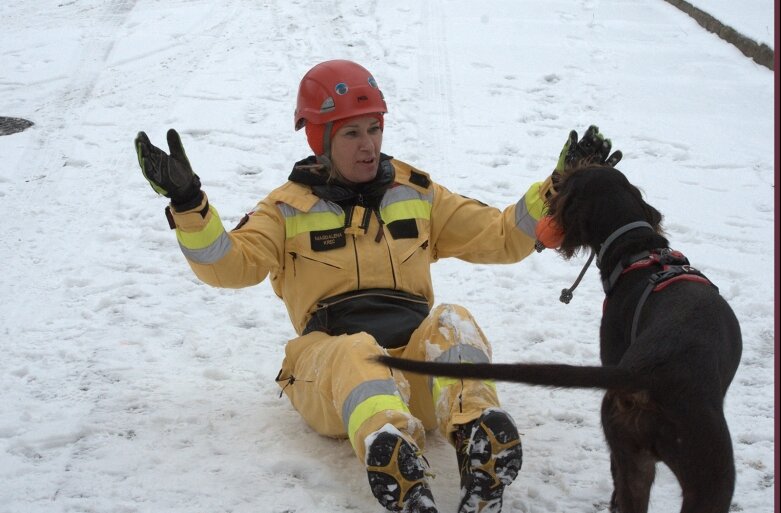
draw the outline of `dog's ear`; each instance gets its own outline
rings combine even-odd
[[[586,221],[589,217],[587,212],[590,208],[587,199],[578,194],[580,190],[577,185],[577,175],[573,174],[560,184],[559,192],[550,199],[549,214],[552,218],[552,222],[557,226],[561,233],[560,243],[556,251],[566,259],[572,258],[581,248],[587,245],[589,227]]]
[[[644,207],[646,214],[647,222],[652,225],[654,229],[658,234],[663,235],[664,233],[661,225],[663,218],[662,214],[656,209],[648,203],[644,203]]]
[[[559,252],[565,259],[571,258],[575,255],[585,250],[590,246],[590,242],[593,237],[592,230],[592,226],[589,220],[592,218],[593,205],[589,198],[579,195],[574,194],[569,196],[569,200],[562,212],[562,221],[568,228],[563,229],[564,235]]]
[[[580,251],[597,246],[617,227],[611,225],[611,221],[618,221],[615,215],[617,209],[629,217],[625,222],[637,221],[639,216],[651,225],[658,234],[664,236],[661,226],[662,216],[660,212],[644,200],[641,191],[635,186],[618,169],[602,166],[591,165],[571,170],[557,186],[558,193],[549,200],[549,213],[555,223],[563,232],[563,239],[557,251],[567,260]]]
[[[637,201],[641,206],[643,210],[645,221],[652,225],[657,234],[664,235],[664,233],[661,225],[663,218],[662,214],[654,207],[644,200],[642,192],[634,185],[627,181],[628,187]]]

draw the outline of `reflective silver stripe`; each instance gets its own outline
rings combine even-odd
[[[279,203],[277,206],[285,218],[293,217],[300,212],[298,210],[284,203]]]
[[[384,380],[372,380],[361,383],[351,391],[344,403],[342,409],[342,419],[346,431],[349,432],[349,420],[351,415],[360,404],[370,397],[380,395],[394,395],[399,392],[393,379],[386,379]]]
[[[465,344],[458,344],[451,347],[441,354],[434,360],[435,362],[452,363],[489,363],[489,358],[482,350],[474,346]]]
[[[490,363],[488,356],[481,350],[474,346],[466,344],[457,344],[442,353],[432,361],[447,363]],[[433,394],[435,376],[429,376],[428,381],[429,388]]]
[[[303,212],[285,203],[280,203],[277,205],[284,217],[288,218],[308,213],[330,212],[339,215],[343,213],[343,210],[337,204],[320,199],[307,212]]]
[[[320,199],[308,212],[312,213],[319,212],[330,212],[336,214],[342,214],[344,211],[340,206],[335,203],[328,201]]]
[[[180,243],[179,245],[182,252],[188,260],[200,264],[212,264],[218,261],[226,255],[232,246],[232,242],[227,233],[223,231],[214,242],[205,248],[197,249],[191,249],[187,248]]]
[[[433,192],[429,192],[424,194],[411,187],[404,185],[400,185],[389,189],[388,189],[383,197],[381,204],[381,208],[397,202],[413,199],[417,199],[426,201],[429,203],[433,203]]]
[[[533,217],[528,210],[526,205],[525,198],[520,199],[516,204],[515,221],[516,227],[527,235],[532,238],[536,238],[536,232],[535,232],[538,220]]]

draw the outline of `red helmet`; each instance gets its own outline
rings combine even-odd
[[[387,109],[383,95],[374,79],[368,70],[356,63],[346,60],[331,60],[316,65],[302,78],[299,88],[296,108],[294,118],[295,130],[299,130],[308,123],[323,124],[337,120],[364,114],[377,113],[386,113]]]

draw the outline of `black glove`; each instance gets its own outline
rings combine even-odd
[[[623,155],[619,149],[611,154],[612,144],[611,140],[604,137],[599,131],[597,126],[591,124],[579,142],[576,130],[572,130],[569,134],[568,138],[560,154],[557,164],[553,173],[554,177],[554,181],[565,173],[566,167],[582,159],[589,158],[593,164],[601,164],[613,167],[620,161]]]
[[[166,133],[170,156],[160,149],[151,144],[145,132],[139,132],[135,140],[135,146],[140,167],[144,176],[156,192],[171,199],[172,204],[177,211],[184,211],[197,207],[202,199],[201,185],[199,177],[193,172],[184,150],[178,133],[172,128]]]

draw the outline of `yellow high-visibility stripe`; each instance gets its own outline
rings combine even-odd
[[[541,195],[541,188],[545,182],[537,182],[531,186],[523,197],[517,202],[515,210],[515,223],[517,228],[531,238],[536,238],[536,228],[539,221],[547,212],[547,205]]]
[[[196,232],[185,232],[178,228],[176,230],[177,239],[184,248],[196,250],[206,248],[217,240],[225,231],[217,211],[214,207],[210,206],[210,211],[211,217],[204,228]]]
[[[430,219],[432,204],[426,200],[416,199],[411,199],[393,203],[381,209],[381,216],[386,224],[403,219],[411,219],[415,218],[424,219]]]
[[[205,248],[199,249],[189,249],[180,245],[182,252],[189,261],[201,264],[207,265],[215,263],[224,257],[232,249],[232,242],[227,232],[223,232],[212,244]]]
[[[433,402],[435,406],[438,404],[443,389],[449,386],[460,383],[463,380],[460,378],[434,377],[432,381],[432,392]],[[492,380],[483,380],[482,383],[496,391],[496,383]]]
[[[348,425],[348,436],[353,448],[355,445],[355,434],[362,424],[374,415],[383,411],[390,410],[400,411],[409,414],[409,409],[399,395],[378,395],[372,396],[363,401],[355,407],[350,415]]]
[[[529,188],[524,197],[524,204],[529,215],[537,221],[542,218],[546,211],[547,207],[540,193],[540,189],[542,185],[542,182],[535,183]]]
[[[434,404],[438,405],[442,389],[448,386],[458,383],[461,379],[442,377],[434,377],[432,381],[432,395]]]
[[[302,213],[285,219],[286,229],[286,238],[292,238],[299,234],[314,231],[326,230],[340,228],[344,226],[344,214],[338,214],[331,212],[312,212],[308,213]]]

